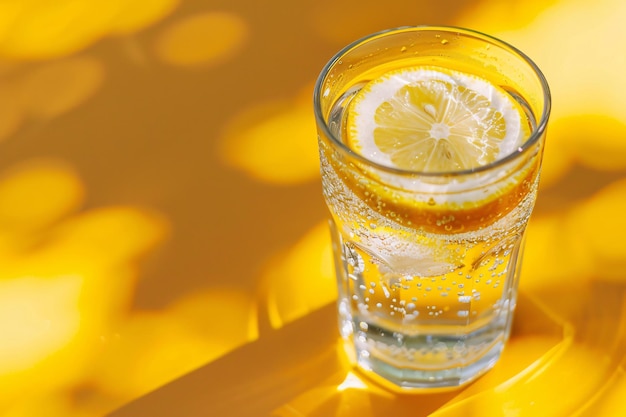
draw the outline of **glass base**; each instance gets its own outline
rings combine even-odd
[[[433,334],[401,335],[370,324],[365,331],[358,328],[352,320],[344,321],[343,334],[349,355],[360,369],[371,378],[386,385],[390,383],[395,387],[405,390],[417,389],[456,388],[472,382],[492,368],[498,360],[506,342],[510,329],[510,322],[504,316],[496,317],[494,320],[472,332],[461,334]],[[359,329],[353,333],[345,330]]]
[[[403,390],[430,390],[438,388],[458,388],[475,380],[484,374],[496,364],[501,354],[504,343],[498,343],[492,347],[479,359],[471,363],[446,369],[418,369],[411,367],[403,367],[384,361],[367,351],[361,350],[356,352],[356,359],[357,365],[367,376],[384,384],[388,382]]]

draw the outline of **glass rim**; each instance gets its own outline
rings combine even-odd
[[[514,46],[493,36],[474,30],[461,27],[444,25],[418,25],[414,26],[401,26],[376,32],[360,38],[350,43],[337,52],[323,67],[315,83],[313,97],[314,113],[318,128],[322,129],[324,134],[344,153],[360,162],[382,171],[397,175],[436,177],[459,177],[491,170],[504,165],[519,158],[523,155],[539,141],[546,129],[551,109],[551,95],[548,83],[544,75],[537,65],[523,52]],[[460,170],[431,172],[398,168],[376,162],[360,154],[349,147],[333,134],[322,112],[321,103],[322,87],[331,68],[343,58],[346,54],[369,41],[382,36],[406,31],[444,31],[475,36],[483,39],[499,47],[507,48],[529,66],[537,77],[543,92],[544,103],[540,118],[527,140],[514,151],[488,164],[468,169]]]

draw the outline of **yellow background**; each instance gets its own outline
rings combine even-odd
[[[0,0],[0,416],[19,417],[125,415],[422,416],[626,416],[626,328],[626,76],[626,4],[620,0],[442,0],[437,2],[408,0],[269,0]],[[441,394],[407,396],[388,391],[350,372],[337,345],[333,306],[335,288],[319,175],[311,99],[313,82],[326,61],[345,44],[380,29],[417,24],[453,24],[483,31],[516,45],[538,62],[553,89],[553,108],[538,204],[529,228],[518,312],[513,335],[501,362],[486,376],[465,389]]]

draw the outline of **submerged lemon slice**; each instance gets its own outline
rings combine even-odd
[[[427,172],[445,172],[467,170],[491,163],[515,151],[530,134],[529,124],[521,106],[501,88],[479,77],[453,70],[429,66],[418,66],[393,70],[369,82],[356,96],[348,108],[347,127],[347,145],[363,156],[380,164],[407,170]]]

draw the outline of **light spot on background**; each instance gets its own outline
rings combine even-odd
[[[570,212],[565,209],[562,213],[537,216],[532,218],[527,229],[526,243],[523,256],[522,275],[520,282],[520,288],[527,290],[536,290],[552,285],[572,285],[576,283],[589,281],[595,266],[586,243],[580,234]]]
[[[169,230],[169,225],[166,219],[158,213],[151,210],[129,206],[110,206],[94,209],[74,216],[56,227],[51,233],[55,240],[55,245],[49,249],[41,260],[50,265],[68,263],[95,270],[102,268],[116,266],[122,261],[135,260],[140,255],[153,248],[155,244],[167,237]]]
[[[319,177],[319,165],[316,128],[310,102],[311,95],[307,95],[308,100],[297,99],[292,102],[272,102],[260,104],[243,111],[232,119],[227,126],[222,140],[221,155],[226,163],[246,173],[258,181],[282,185],[292,185],[314,180]]]
[[[624,236],[626,236],[626,177],[606,186],[582,204],[580,208],[575,212],[575,227],[581,238],[585,241],[588,251],[594,258],[596,269],[595,275],[602,279],[614,279],[626,283],[626,244],[624,244]]]
[[[245,44],[248,37],[248,27],[245,21],[235,14],[224,12],[208,12],[201,14],[195,14],[175,22],[166,27],[157,38],[154,47],[157,57],[163,62],[171,65],[184,67],[211,66],[223,63],[237,54]]]
[[[66,56],[80,51],[106,36],[117,35],[128,35],[160,20],[172,12],[178,4],[178,0],[153,0],[149,1],[133,0],[58,0],[52,1],[30,0],[0,1],[0,56],[8,60],[26,61],[48,59]]]
[[[71,111],[85,103],[99,91],[105,79],[105,68],[99,60],[85,57],[75,57],[20,67],[16,65],[0,66],[0,140],[7,139],[16,133],[27,124],[28,120],[41,121],[47,121]]]
[[[573,114],[564,117],[558,118],[552,123],[548,133],[548,140],[555,140],[553,145],[547,144],[554,148],[554,156],[572,154],[576,162],[583,166],[600,171],[615,171],[626,170],[626,115],[622,120],[609,116],[594,114]]]
[[[93,96],[99,89],[103,82],[105,75],[105,70],[103,66],[98,60],[82,57],[50,62],[27,72],[21,80],[19,92],[24,111],[37,119],[50,119],[67,112],[77,107]]]
[[[78,309],[78,300],[82,284],[81,276],[65,276],[52,280],[43,278],[29,277],[0,280],[0,332],[2,339],[0,346],[0,379],[4,375],[26,370],[44,360],[52,353],[66,346],[77,333],[80,322],[80,313]]]
[[[43,160],[33,160],[17,165],[6,171],[0,176],[0,233],[25,233],[35,231],[51,225],[79,207],[83,200],[84,188],[75,171],[65,163],[50,159]]]
[[[520,287],[526,289],[538,289],[553,285],[572,285],[594,279],[605,279],[626,282],[626,245],[622,244],[626,232],[626,179],[620,179],[606,186],[587,199],[573,204],[557,213],[533,217],[527,231],[527,242],[524,254],[523,272]]]
[[[138,0],[124,0],[118,2],[117,10],[115,16],[111,24],[111,31],[116,34],[122,35],[131,33],[137,31],[161,20],[173,12],[180,2],[180,0],[152,0],[148,1]]]
[[[17,60],[46,59],[64,55],[79,51],[104,35],[115,12],[116,1],[103,1],[95,0],[98,4],[98,11],[94,12],[93,5],[88,2],[77,0],[59,0],[52,2],[44,2],[36,0],[22,0],[22,6],[16,14],[11,22],[7,22],[10,26],[4,30],[0,29],[0,33],[4,32],[5,36],[0,39],[0,56]]]
[[[99,362],[94,377],[96,382],[103,391],[127,399],[134,398],[158,387],[218,357],[239,346],[256,338],[256,320],[254,304],[251,296],[239,290],[223,288],[219,288],[183,297],[168,308],[158,311],[146,311],[133,313],[111,340],[107,350]],[[120,380],[119,374],[126,376]]]
[[[286,252],[279,254],[269,262],[262,277],[264,297],[267,304],[267,312],[270,324],[274,328],[278,328],[317,309],[336,299],[337,293],[332,254],[330,234],[327,221],[320,223],[308,232]]]

